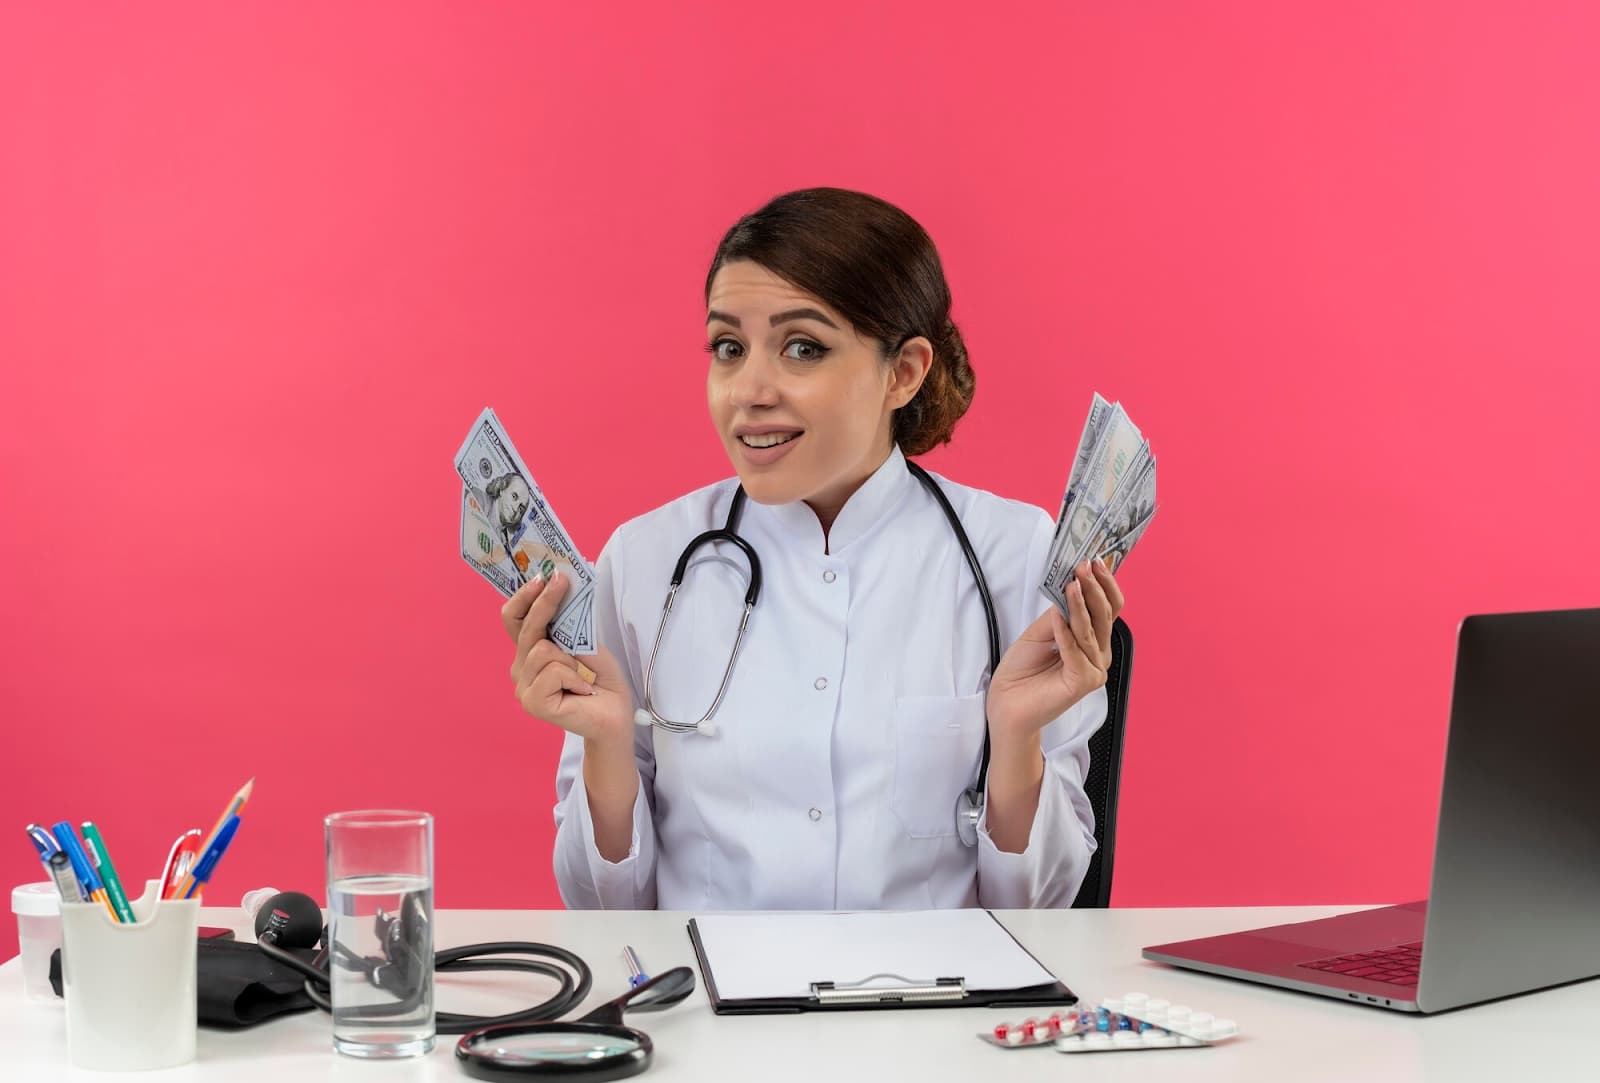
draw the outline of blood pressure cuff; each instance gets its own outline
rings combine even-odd
[[[305,992],[303,976],[270,958],[251,942],[217,939],[201,939],[197,946],[198,1023],[202,1026],[227,1029],[247,1027],[278,1016],[312,1009],[316,1006]],[[63,995],[59,948],[51,957],[50,982],[57,996]],[[311,949],[288,949],[309,963],[317,953]]]

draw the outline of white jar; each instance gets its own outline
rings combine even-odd
[[[60,896],[54,882],[45,881],[17,886],[12,893],[12,907],[18,923],[19,951],[22,964],[25,996],[31,1000],[58,1001],[49,981],[51,954],[61,946]]]

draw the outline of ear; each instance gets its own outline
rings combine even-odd
[[[915,336],[903,343],[898,354],[889,361],[889,375],[886,393],[886,404],[892,409],[903,407],[915,396],[931,367],[933,356],[933,349],[930,341],[924,336]]]

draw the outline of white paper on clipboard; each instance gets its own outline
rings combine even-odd
[[[885,973],[916,982],[960,977],[968,989],[997,991],[1027,988],[1057,981],[984,909],[960,909],[933,911],[887,911],[848,913],[813,913],[726,914],[695,917],[695,926],[718,993],[725,1000],[809,997],[814,982],[856,983]]]

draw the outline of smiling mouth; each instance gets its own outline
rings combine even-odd
[[[802,432],[792,432],[788,433],[746,434],[738,437],[739,441],[747,447],[754,449],[766,449],[790,442],[800,436]]]

